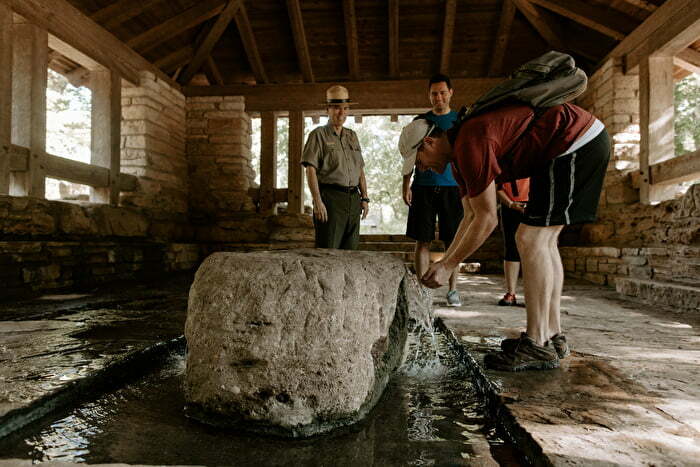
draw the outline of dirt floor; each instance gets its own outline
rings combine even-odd
[[[540,447],[544,456],[555,465],[700,465],[700,313],[681,313],[622,300],[613,290],[567,279],[562,300],[562,325],[573,351],[557,370],[517,373],[485,371],[484,375],[493,383],[503,407]],[[435,294],[436,311],[481,367],[485,352],[496,350],[503,337],[516,337],[525,327],[525,307],[500,307],[495,304],[503,294],[503,280],[497,276],[463,275],[460,279],[463,307],[445,308],[444,290]]]

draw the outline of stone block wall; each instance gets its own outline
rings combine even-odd
[[[122,88],[122,113],[121,172],[139,177],[139,186],[135,192],[122,193],[120,201],[122,205],[163,212],[182,214],[186,213],[188,208],[188,170],[185,149],[185,98],[183,94],[149,72],[142,72],[140,86],[136,87],[131,86]]]

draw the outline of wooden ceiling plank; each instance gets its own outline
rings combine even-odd
[[[247,111],[256,112],[262,111],[299,110],[307,111],[318,109],[317,102],[322,102],[328,83],[304,83],[302,84],[274,84],[250,86],[246,85],[211,86],[188,86],[183,88],[186,96],[210,95],[214,96],[245,95]],[[425,79],[415,80],[365,81],[343,83],[356,103],[352,111],[391,109],[406,113],[426,111],[425,86]],[[502,82],[502,78],[478,78],[472,79],[456,78],[451,80],[454,88],[458,90],[461,104],[468,104],[473,102],[482,94],[497,84]]]
[[[313,82],[315,81],[311,63],[309,51],[301,11],[300,0],[286,0],[287,8],[299,64],[302,75],[305,82]]]
[[[389,0],[388,5],[388,29],[389,75],[395,79],[399,78],[400,73],[399,50],[399,0]]]
[[[347,57],[350,80],[358,80],[360,76],[359,53],[356,15],[355,4],[355,0],[343,0],[343,6],[345,30],[347,53]]]
[[[223,77],[220,71],[218,66],[210,54],[206,59],[204,64],[214,79],[214,82],[218,85],[225,85]]]
[[[513,0],[517,8],[525,17],[550,46],[559,51],[564,52],[568,49],[560,37],[554,24],[545,16],[528,0]]]
[[[617,40],[622,40],[628,34],[634,30],[638,25],[633,19],[621,13],[618,13],[611,9],[598,6],[578,0],[530,0],[530,2],[542,7]]]
[[[139,71],[144,70],[151,71],[178,89],[178,84],[173,81],[140,55],[136,53],[108,31],[93,21],[65,0],[24,0],[20,2],[12,0],[0,0],[0,2],[10,6],[15,12],[35,24],[45,29],[52,35],[73,47],[102,65],[117,72],[123,78],[134,84],[139,85]]]
[[[185,70],[181,75],[179,81],[183,84],[187,84],[199,70],[223,34],[241,5],[243,0],[230,0],[217,18],[215,22],[201,42],[199,44],[194,56]]]
[[[127,41],[127,45],[140,52],[144,53],[180,34],[198,25],[219,14],[223,11],[225,4],[225,0],[206,0],[176,16],[135,36]]]
[[[512,0],[503,0],[498,31],[494,43],[494,49],[491,58],[488,72],[488,76],[492,77],[501,75],[503,72],[503,65],[505,54],[510,38],[510,34],[515,15],[516,7]]]
[[[440,72],[444,74],[449,74],[450,64],[450,59],[452,51],[452,46],[454,33],[456,14],[457,4],[457,0],[446,0],[445,6],[442,42],[440,64]]]
[[[118,0],[90,15],[91,19],[108,29],[113,29],[125,22],[139,15],[153,6],[157,3],[164,0]]]
[[[163,56],[154,62],[154,65],[167,73],[174,71],[177,68],[185,65],[190,62],[190,61],[194,55],[194,47],[188,45],[175,51],[167,55]]]
[[[234,16],[238,31],[246,54],[257,83],[268,83],[269,81],[266,71],[261,58],[255,37],[244,3],[241,6]]]
[[[697,67],[700,67],[700,52],[690,48],[686,48],[677,54],[677,57],[682,60]]]
[[[655,12],[658,7],[658,6],[652,3],[647,0],[621,0],[624,1],[624,2],[650,12]]]

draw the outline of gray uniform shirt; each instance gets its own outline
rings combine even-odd
[[[302,164],[306,166],[310,165],[316,168],[318,181],[322,184],[335,184],[345,186],[358,186],[361,170],[364,166],[364,162],[356,133],[353,130],[343,127],[340,137],[335,132],[331,124],[316,127],[310,134],[303,149]]]

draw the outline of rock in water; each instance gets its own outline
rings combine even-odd
[[[185,333],[188,347],[185,387],[188,415],[207,423],[291,437],[311,436],[357,422],[369,412],[379,399],[392,373],[401,363],[407,332],[407,306],[405,296],[406,269],[400,259],[383,254],[315,249],[301,249],[276,252],[242,253],[216,253],[208,257],[199,268],[190,291]]]

